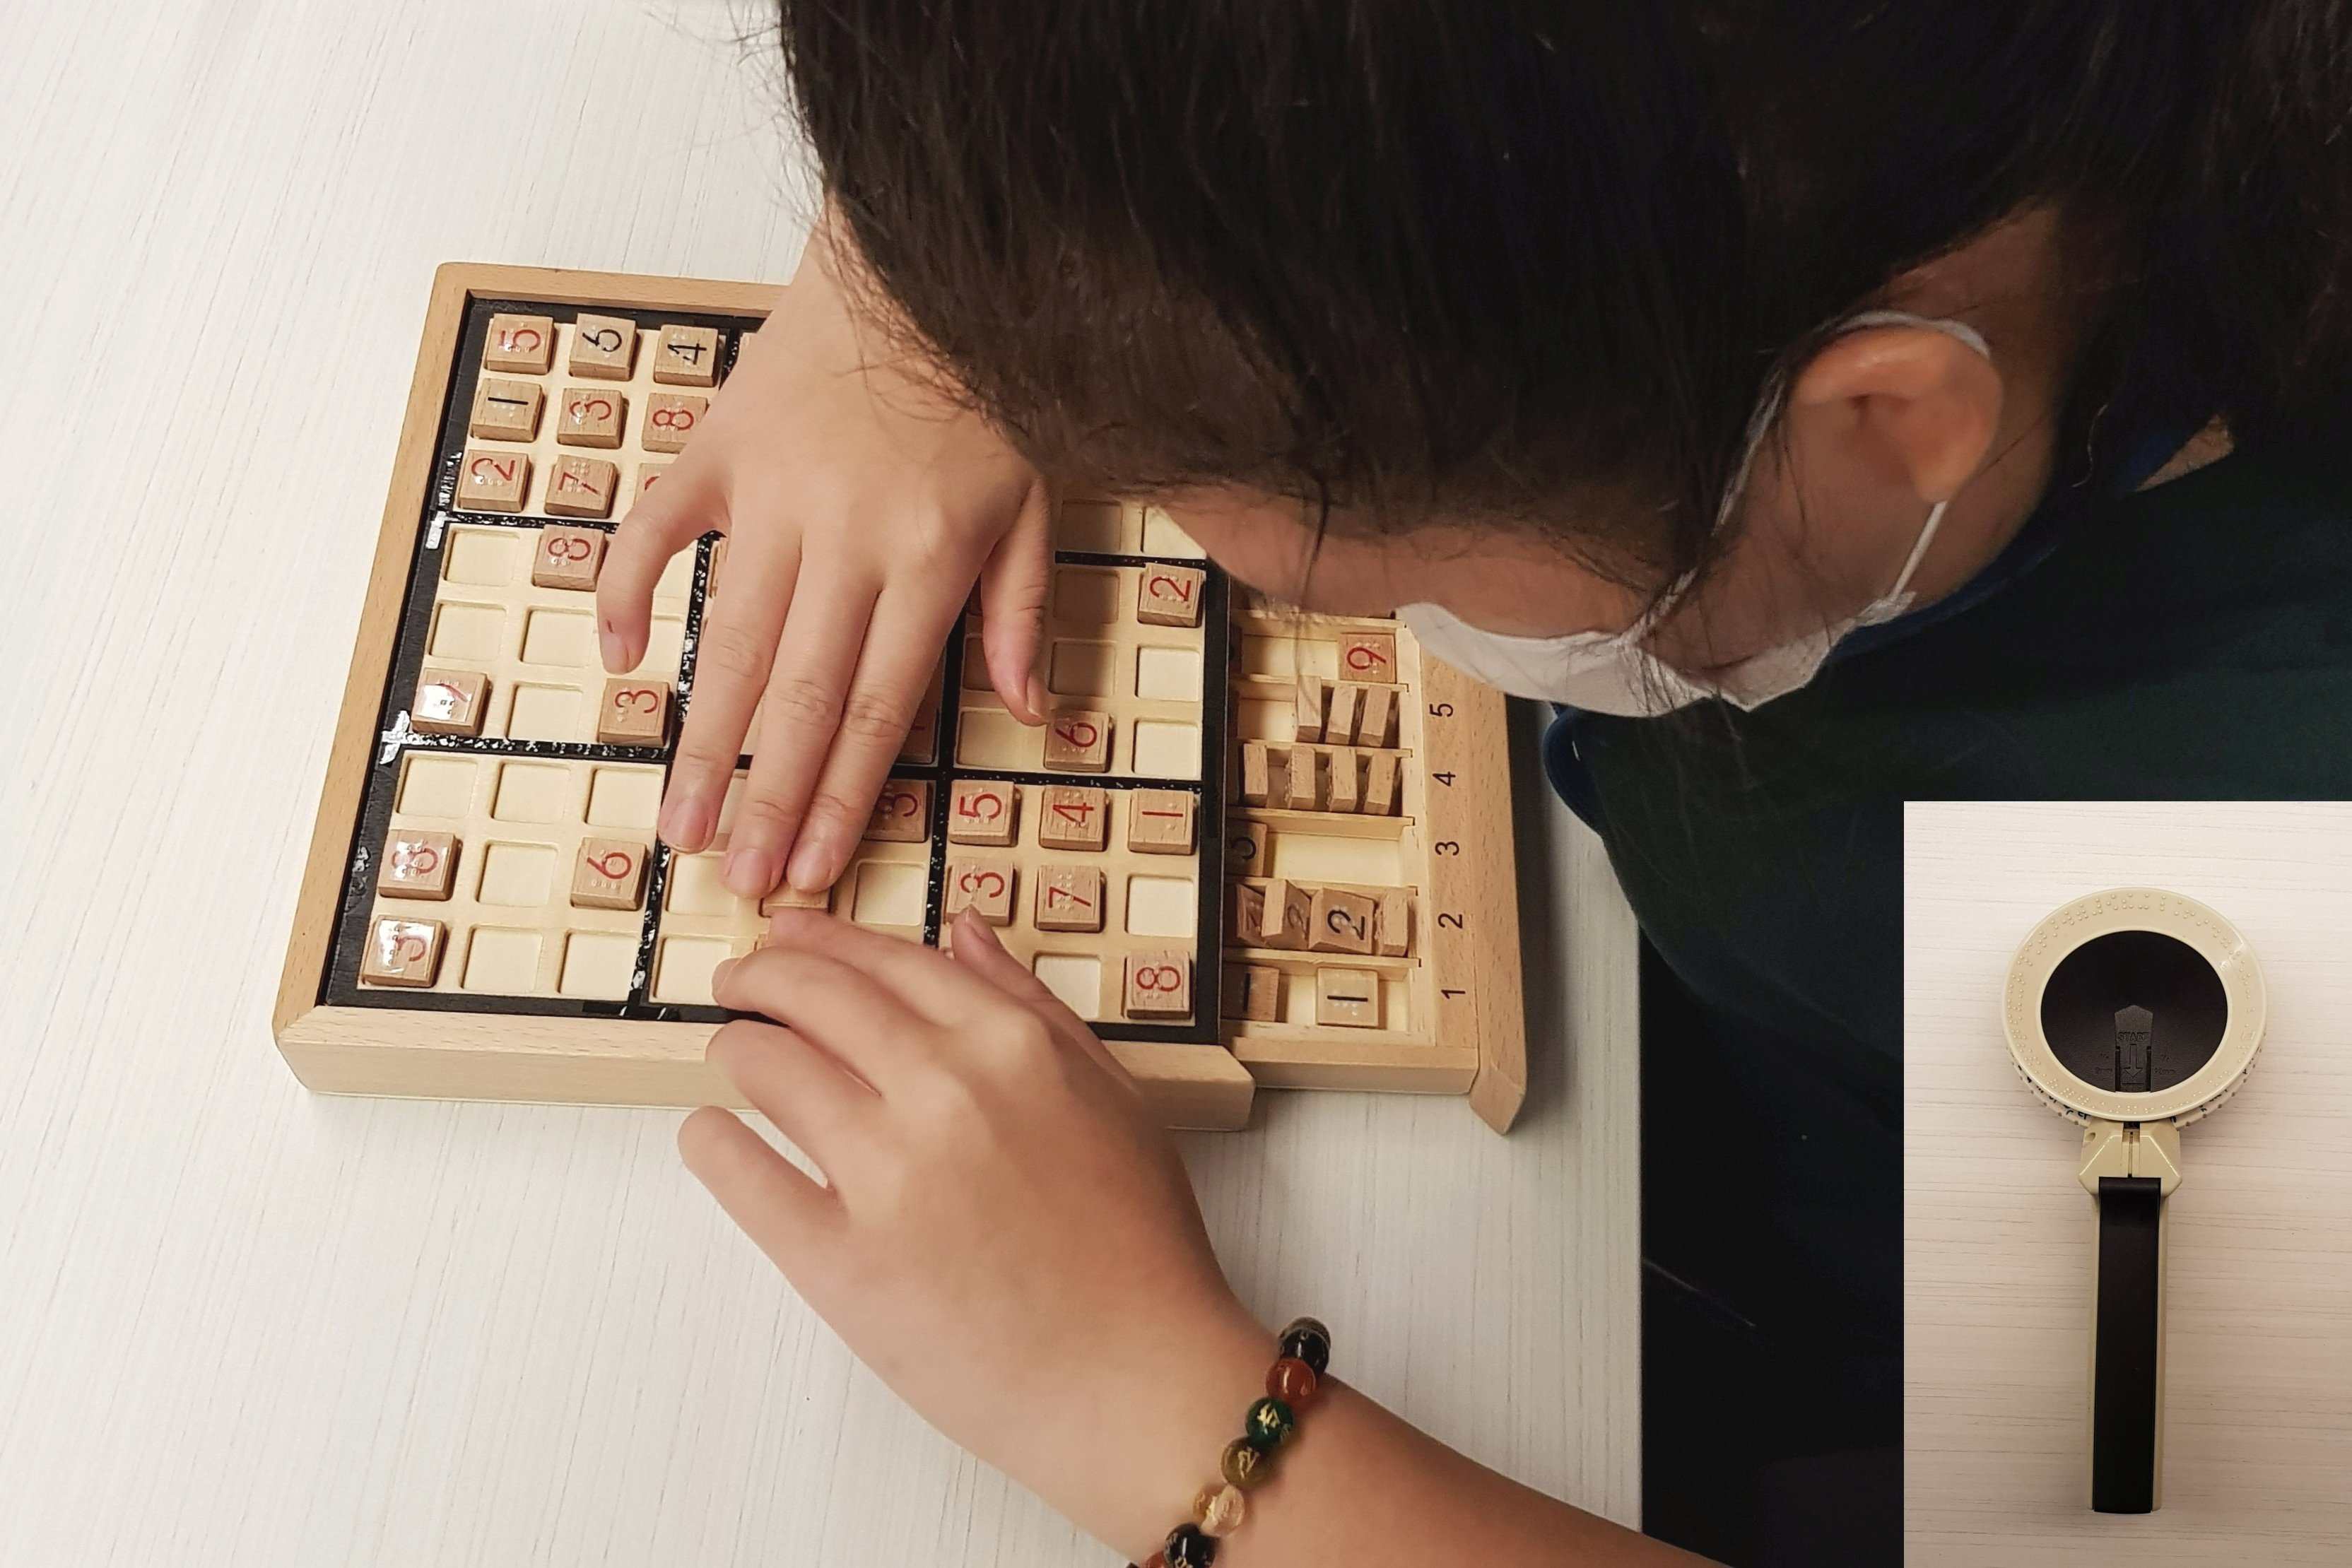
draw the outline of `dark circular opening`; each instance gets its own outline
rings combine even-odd
[[[2168,1089],[2189,1079],[2213,1056],[2228,1023],[2228,1001],[2220,976],[2208,959],[2175,937],[2157,932],[2132,930],[2099,936],[2074,950],[2054,969],[2043,989],[2040,1016],[2044,1035],[2062,1065],[2077,1078],[2098,1088],[2125,1093]]]

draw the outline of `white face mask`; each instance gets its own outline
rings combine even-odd
[[[1948,503],[1934,504],[1889,590],[1852,615],[1727,667],[1703,685],[1669,665],[1643,645],[1685,595],[1693,580],[1686,574],[1633,625],[1621,632],[1591,632],[1551,637],[1514,637],[1476,628],[1434,603],[1409,604],[1397,612],[1429,653],[1477,679],[1516,695],[1559,702],[1591,711],[1631,716],[1654,716],[1713,696],[1748,711],[1810,683],[1840,639],[1859,627],[1881,623],[1906,612],[1914,600],[1907,586],[1932,541]],[[1785,402],[1787,382],[1781,378],[1768,389],[1749,425],[1744,452],[1715,521],[1716,532],[1723,530],[1741,497],[1756,455]],[[1883,325],[1912,325],[1943,331],[1990,359],[1989,348],[1979,332],[1957,319],[1929,319],[1893,310],[1859,313],[1840,324],[1840,332]]]

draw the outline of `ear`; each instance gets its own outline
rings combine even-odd
[[[1820,441],[1882,483],[1906,487],[1928,505],[1949,500],[1985,462],[1998,427],[2004,393],[2000,373],[1986,357],[1948,333],[1930,328],[1892,325],[1863,329],[1836,338],[1802,368],[1790,391],[1789,415],[1804,449],[1821,451]]]

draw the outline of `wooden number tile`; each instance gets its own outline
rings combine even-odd
[[[1109,716],[1094,711],[1074,710],[1053,714],[1048,720],[1043,757],[1044,767],[1048,770],[1099,773],[1108,770],[1114,723]]]
[[[1234,883],[1234,919],[1226,938],[1231,945],[1255,946],[1263,945],[1262,928],[1265,907],[1265,894],[1263,889],[1248,883]]]
[[[500,313],[492,315],[488,327],[482,364],[487,371],[542,375],[551,369],[556,333],[551,317]]]
[[[1037,872],[1034,924],[1041,931],[1098,933],[1104,929],[1104,873],[1098,866],[1058,863],[1046,865]]]
[[[487,675],[479,672],[439,669],[428,666],[421,670],[410,713],[410,727],[419,733],[474,737],[482,732],[490,685]]]
[[[539,588],[587,591],[595,590],[608,537],[599,530],[551,525],[540,530],[538,549],[534,552],[531,582]]]
[[[1379,973],[1368,969],[1325,967],[1317,971],[1316,1022],[1321,1026],[1379,1028],[1381,1016],[1381,982]]]
[[[647,493],[667,470],[669,464],[643,464],[638,468],[635,499],[641,503]]]
[[[1318,753],[1312,746],[1292,746],[1287,752],[1283,806],[1295,810],[1310,811],[1318,810],[1319,804]]]
[[[1300,950],[1310,946],[1312,895],[1308,890],[1285,880],[1275,880],[1265,889],[1265,902],[1257,930],[1256,945],[1276,949]]]
[[[600,708],[595,739],[604,744],[635,746],[659,746],[667,737],[672,689],[667,682],[649,682],[633,676],[607,679]]]
[[[1013,785],[992,781],[961,779],[951,785],[947,836],[950,841],[1003,847],[1013,845],[1017,836],[1018,789]]]
[[[529,443],[536,437],[544,395],[539,384],[485,377],[479,382],[469,419],[468,434],[478,439]]]
[[[546,510],[554,515],[602,518],[610,517],[617,486],[618,472],[617,465],[607,460],[567,455],[558,457],[552,466],[545,503]]]
[[[1016,870],[1012,864],[950,861],[946,867],[944,916],[950,920],[968,907],[991,925],[1003,926],[1012,922],[1016,884]]]
[[[1392,633],[1358,633],[1340,637],[1338,652],[1339,668],[1346,678],[1360,682],[1394,684],[1397,680],[1395,659],[1395,640]]]
[[[562,402],[555,436],[560,444],[604,449],[620,446],[626,418],[626,398],[620,391],[567,386],[562,392]]]
[[[632,376],[637,339],[635,323],[626,319],[583,313],[576,318],[566,373],[584,379],[626,382]]]
[[[1300,675],[1297,687],[1296,739],[1313,743],[1323,738],[1326,683],[1318,676]]]
[[[1360,810],[1362,754],[1348,747],[1332,750],[1328,757],[1329,781],[1328,809],[1334,812],[1353,813]]]
[[[1270,791],[1270,759],[1268,747],[1263,741],[1250,740],[1243,743],[1241,763],[1241,792],[1244,802],[1248,805],[1264,806],[1267,804]]]
[[[1200,625],[1206,580],[1205,572],[1196,568],[1153,566],[1143,569],[1139,584],[1137,620],[1147,623],[1187,628]]]
[[[1040,793],[1037,839],[1041,848],[1098,853],[1106,849],[1108,841],[1109,798],[1107,790],[1088,787],[1045,786]]]
[[[1380,747],[1391,746],[1396,715],[1396,688],[1385,685],[1368,685],[1362,688],[1362,701],[1357,727],[1356,744],[1366,747]]]
[[[811,893],[793,888],[787,883],[768,893],[759,903],[759,913],[764,916],[786,908],[830,911],[834,891],[830,888]]]
[[[1274,967],[1260,965],[1227,964],[1223,970],[1223,1013],[1224,1017],[1253,1021],[1276,1021],[1279,1019],[1281,972]]]
[[[453,504],[459,509],[510,513],[521,511],[527,497],[531,464],[528,454],[512,451],[486,451],[468,447],[461,458]]]
[[[888,779],[877,798],[864,837],[870,841],[892,842],[922,842],[929,837],[930,783],[927,780]]]
[[[1265,874],[1267,862],[1268,831],[1265,823],[1229,821],[1226,831],[1225,873],[1232,876],[1256,876]]]
[[[1183,1019],[1192,1012],[1190,956],[1181,952],[1165,951],[1130,954],[1124,962],[1123,1012],[1129,1019]]]
[[[394,828],[387,837],[376,883],[378,893],[385,897],[443,901],[450,897],[460,842],[448,832]]]
[[[1370,897],[1332,889],[1318,889],[1311,895],[1309,919],[1309,951],[1354,954],[1360,956],[1372,954],[1376,946],[1375,925],[1379,911],[1378,903]]]
[[[1376,751],[1368,754],[1367,773],[1362,809],[1365,814],[1382,816],[1394,815],[1399,797],[1400,758],[1393,751]]]
[[[1362,688],[1352,683],[1334,684],[1330,691],[1328,715],[1323,730],[1323,741],[1332,745],[1348,745],[1355,742]]]
[[[652,379],[658,383],[708,387],[715,385],[719,350],[719,333],[715,329],[666,324],[659,330]]]
[[[445,927],[440,921],[390,918],[373,923],[362,954],[359,973],[361,980],[384,986],[427,988],[435,983],[444,946]]]
[[[1126,843],[1131,852],[1189,855],[1195,850],[1195,798],[1189,791],[1168,789],[1139,789],[1130,792]]]
[[[640,440],[646,451],[674,454],[683,449],[687,439],[707,413],[709,400],[699,396],[673,393],[655,393],[649,397]]]
[[[1388,889],[1380,895],[1376,929],[1376,950],[1381,956],[1392,957],[1408,956],[1411,946],[1412,902],[1410,893],[1404,889]]]
[[[631,841],[592,837],[583,840],[576,859],[569,902],[575,907],[627,910],[638,909],[643,900],[648,857],[647,845]]]

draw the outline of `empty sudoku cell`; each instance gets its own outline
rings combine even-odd
[[[583,839],[578,850],[570,895],[572,904],[578,907],[634,911],[643,903],[648,852],[646,845],[636,841],[592,837]]]
[[[387,837],[376,883],[377,891],[385,897],[440,901],[449,899],[459,852],[459,840],[445,831],[394,828]]]
[[[608,460],[569,455],[559,456],[551,466],[544,505],[548,512],[555,515],[603,518],[610,516],[618,482],[618,467]]]
[[[1373,970],[1326,967],[1317,971],[1316,1022],[1321,1026],[1377,1028],[1380,1022],[1381,982],[1379,974]]]
[[[1043,754],[1044,768],[1055,771],[1105,772],[1109,766],[1114,722],[1108,715],[1087,710],[1072,710],[1054,714],[1048,719]]]
[[[1265,902],[1257,934],[1259,945],[1271,948],[1295,950],[1305,949],[1310,941],[1311,896],[1308,891],[1284,879],[1271,882],[1264,893]]]
[[[1013,843],[1017,835],[1018,791],[1014,786],[992,781],[962,779],[951,785],[947,836],[951,842],[1004,847]]]
[[[1410,953],[1412,895],[1402,888],[1385,890],[1380,896],[1378,916],[1376,922],[1377,951],[1382,956],[1403,956]]]
[[[1308,922],[1310,951],[1368,955],[1373,951],[1379,905],[1373,899],[1359,894],[1326,888],[1317,890],[1311,897]]]
[[[929,781],[888,779],[878,796],[863,836],[871,841],[892,842],[919,842],[928,840],[931,786]]]
[[[606,536],[599,530],[553,526],[540,529],[531,574],[533,586],[549,589],[592,591],[595,589],[607,542]]]
[[[1144,568],[1139,577],[1137,619],[1144,623],[1192,628],[1200,624],[1206,581],[1206,573],[1196,568],[1153,566]]]
[[[1138,789],[1130,792],[1126,842],[1129,851],[1147,853],[1188,855],[1193,852],[1195,842],[1195,799],[1189,791],[1163,789]]]
[[[968,907],[991,925],[1003,926],[1011,923],[1016,889],[1016,870],[1012,864],[950,860],[945,871],[943,915],[950,920]]]
[[[1108,845],[1109,792],[1094,787],[1045,786],[1040,792],[1037,838],[1041,848],[1098,853]]]
[[[626,398],[616,390],[577,387],[564,387],[555,436],[560,444],[605,449],[619,447],[626,419]]]
[[[1122,1011],[1129,1019],[1183,1019],[1192,1012],[1190,955],[1176,951],[1136,953],[1125,958]]]
[[[649,397],[639,443],[649,452],[674,453],[682,450],[687,439],[707,413],[709,400],[699,396],[673,393],[655,393]]]
[[[1035,875],[1034,925],[1041,931],[1094,933],[1103,931],[1105,880],[1100,867],[1057,863],[1045,865]]]
[[[485,377],[478,385],[468,423],[468,434],[478,439],[522,442],[535,439],[544,395],[538,384]]]
[[[576,318],[566,373],[592,380],[627,381],[633,372],[636,337],[635,323],[625,319],[583,313]]]
[[[482,364],[487,371],[542,375],[551,368],[556,335],[553,320],[547,316],[499,313],[491,315],[486,335]]]
[[[461,509],[510,513],[521,510],[527,496],[531,465],[528,455],[521,452],[490,452],[468,447],[461,457],[453,505]]]
[[[478,736],[481,733],[489,691],[488,676],[479,672],[439,669],[428,666],[421,670],[410,713],[410,727],[424,734]]]
[[[366,939],[359,972],[361,980],[386,986],[425,988],[435,984],[444,946],[445,928],[440,921],[392,918],[373,921]]]
[[[1267,966],[1227,963],[1223,971],[1223,996],[1222,1010],[1224,1017],[1251,1021],[1274,1021],[1279,1019],[1281,971]]]
[[[1338,647],[1338,666],[1343,678],[1362,682],[1392,683],[1396,681],[1395,640],[1392,633],[1356,633],[1340,637]]]
[[[708,387],[715,385],[719,350],[719,334],[716,329],[669,324],[660,327],[651,379],[659,383]]]
[[[671,694],[668,683],[642,681],[629,676],[606,681],[599,712],[596,738],[603,744],[658,747],[667,737]]]

